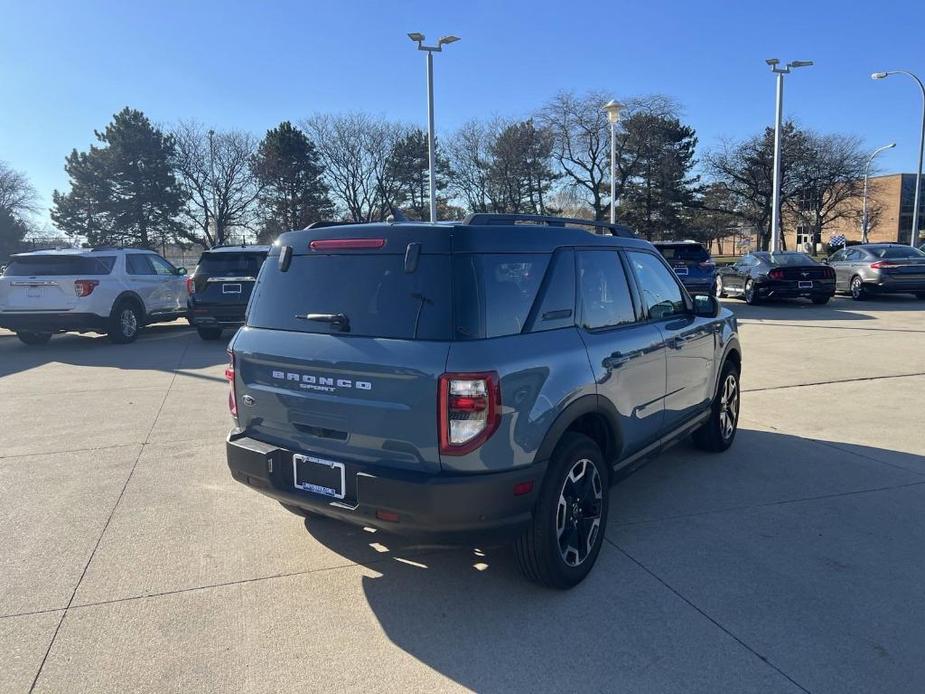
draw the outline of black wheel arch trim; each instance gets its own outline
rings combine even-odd
[[[622,438],[617,409],[607,398],[596,394],[588,394],[578,398],[567,406],[556,418],[546,434],[534,458],[535,462],[549,460],[562,437],[579,418],[589,414],[601,415],[609,427],[612,440],[612,447],[610,451],[604,451],[607,462],[611,464],[620,458],[622,451]]]
[[[742,352],[740,344],[735,337],[729,340],[724,349],[723,355],[716,370],[714,387],[713,392],[715,397],[718,391],[723,368],[730,355],[734,353],[736,356],[738,364],[741,370],[742,356]]]
[[[113,302],[113,311],[120,302],[128,300],[132,301],[140,307],[142,313],[141,317],[143,323],[147,318],[147,311],[143,299],[135,291],[127,290],[119,294]]]

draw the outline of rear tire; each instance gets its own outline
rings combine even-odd
[[[852,298],[857,301],[861,301],[867,299],[868,293],[860,277],[856,275],[850,280],[850,293]]]
[[[609,471],[600,449],[594,441],[582,434],[566,433],[558,444],[553,454],[534,509],[534,517],[525,532],[514,542],[514,552],[522,572],[531,581],[550,588],[567,589],[579,584],[592,569],[601,548],[607,520],[609,493]]]
[[[16,334],[20,341],[27,345],[34,346],[43,345],[48,343],[52,337],[52,333],[48,332],[17,331]]]
[[[208,327],[198,327],[197,331],[201,339],[207,341],[212,341],[220,339],[222,335],[222,328]]]
[[[721,298],[726,298],[727,295],[724,288],[722,277],[717,276],[715,280],[714,292],[716,297]]]
[[[748,279],[745,284],[743,294],[746,303],[750,305],[756,305],[760,303],[760,298],[758,294],[758,290],[753,279]]]
[[[136,303],[132,301],[120,301],[113,309],[109,319],[108,337],[115,344],[125,344],[134,342],[140,332],[143,325],[143,316]]]
[[[830,297],[826,296],[827,297],[812,297],[811,300],[813,304],[820,305],[826,305],[829,301]]]
[[[739,367],[732,361],[727,359],[723,366],[719,382],[719,386],[711,407],[710,417],[701,427],[694,431],[692,437],[695,445],[703,450],[714,452],[722,452],[729,448],[733,442],[736,434],[739,417],[740,397]]]

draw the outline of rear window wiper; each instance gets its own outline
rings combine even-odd
[[[295,315],[296,319],[331,323],[330,324],[342,332],[349,332],[350,329],[348,317],[342,313],[308,313]]]

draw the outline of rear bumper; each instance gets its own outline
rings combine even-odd
[[[711,293],[715,291],[715,278],[711,277],[705,278],[699,278],[689,279],[685,277],[680,277],[683,286],[687,289],[689,293]]]
[[[84,332],[106,332],[108,317],[90,313],[53,312],[45,313],[34,313],[0,312],[0,327],[15,331],[21,330],[39,332],[77,331]]]
[[[233,432],[226,441],[227,462],[234,479],[276,500],[356,525],[372,527],[388,532],[451,543],[466,542],[478,538],[507,539],[521,532],[531,520],[533,509],[546,468],[546,462],[509,472],[462,475],[428,474],[388,469],[366,464],[355,464],[345,460],[347,497],[342,501],[297,489],[293,485],[292,452]],[[533,491],[521,496],[513,496],[514,484],[534,480]],[[397,522],[386,521],[376,517],[377,510],[399,514]]]
[[[875,282],[865,282],[865,287],[880,293],[920,293],[925,292],[925,280],[905,280],[899,279],[885,278]]]
[[[835,287],[834,283],[819,284],[818,282],[814,282],[814,286],[810,288],[800,288],[790,285],[763,284],[758,286],[758,292],[760,297],[767,298],[795,298],[804,297],[808,298],[833,297],[835,293]]]
[[[206,327],[234,327],[243,325],[245,316],[246,304],[215,304],[190,301],[187,306],[188,310],[187,314],[190,323],[195,326]]]

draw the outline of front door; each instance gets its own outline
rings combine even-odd
[[[692,304],[674,274],[661,257],[654,252],[632,250],[626,254],[641,297],[646,319],[659,330],[666,349],[666,382],[664,428],[669,431],[704,409],[712,399],[714,378],[717,323],[713,319],[694,316]]]

